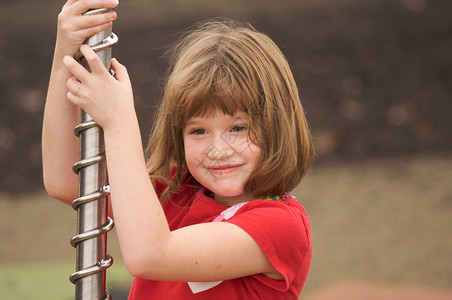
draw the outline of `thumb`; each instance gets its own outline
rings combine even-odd
[[[127,68],[123,65],[119,63],[116,59],[117,58],[113,58],[111,62],[111,67],[115,73],[115,75],[118,81],[122,82],[127,81],[129,80],[129,76],[127,70]]]

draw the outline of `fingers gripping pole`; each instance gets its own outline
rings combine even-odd
[[[76,285],[75,300],[98,299],[112,299],[111,295],[106,289],[106,269],[112,265],[113,261],[111,256],[107,254],[107,232],[113,228],[113,222],[108,216],[108,201],[109,189],[107,175],[103,134],[102,128],[97,125],[88,113],[81,110],[81,123],[74,129],[74,133],[80,138],[80,161],[73,166],[73,171],[79,175],[79,197],[73,201],[72,206],[77,212],[77,235],[71,239],[71,245],[76,248],[76,272],[70,276],[70,281]],[[119,41],[114,33],[109,29],[88,38],[85,42],[96,52],[106,68],[110,69],[111,53],[111,47]],[[75,57],[86,69],[90,68],[79,50]],[[105,13],[109,9],[97,9],[88,11],[85,15]]]

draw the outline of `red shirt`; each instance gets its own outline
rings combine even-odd
[[[310,231],[310,222],[302,205],[294,199],[276,200],[255,200],[232,207],[222,205],[204,194],[204,190],[194,190],[187,188],[163,206],[171,230],[195,224],[216,221],[230,222],[240,227],[253,237],[277,271],[284,276],[284,280],[275,280],[261,274],[253,275],[235,279],[212,283],[197,283],[157,281],[135,278],[129,296],[129,300],[154,299],[223,299],[227,300],[238,299],[297,299],[301,291],[307,276],[311,260],[312,250]]]

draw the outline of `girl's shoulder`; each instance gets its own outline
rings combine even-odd
[[[260,247],[268,259],[275,268],[284,278],[284,280],[277,280],[271,279],[261,274],[253,275],[262,284],[281,291],[291,289],[301,288],[306,279],[311,261],[312,251],[312,245],[310,221],[302,204],[295,199],[294,197],[277,200],[253,200],[241,206],[233,217],[230,218],[226,221],[236,225],[248,233]]]
[[[259,199],[239,204],[239,207],[229,209],[235,211],[233,215],[229,214],[229,221],[233,223],[246,225],[245,224],[255,225],[261,228],[268,228],[268,230],[277,232],[281,230],[287,231],[287,227],[292,229],[289,231],[302,232],[308,236],[310,235],[310,220],[303,205],[293,196],[287,195],[283,195],[286,197],[281,197],[278,199]]]
[[[261,209],[265,211],[270,210],[284,214],[294,212],[298,212],[303,215],[307,215],[306,211],[303,205],[299,202],[295,196],[291,195],[282,195],[274,197],[265,199],[259,199],[253,200],[249,202],[244,206],[244,210],[252,210]]]

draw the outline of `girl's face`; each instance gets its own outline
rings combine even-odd
[[[202,185],[209,190],[214,193],[215,200],[226,205],[231,205],[253,199],[253,195],[244,194],[244,186],[251,173],[254,169],[261,153],[261,148],[252,142],[248,137],[248,115],[242,111],[238,112],[233,116],[225,114],[220,110],[216,109],[213,114],[209,114],[204,117],[193,117],[188,120],[183,133],[186,163],[189,170],[193,177]]]

